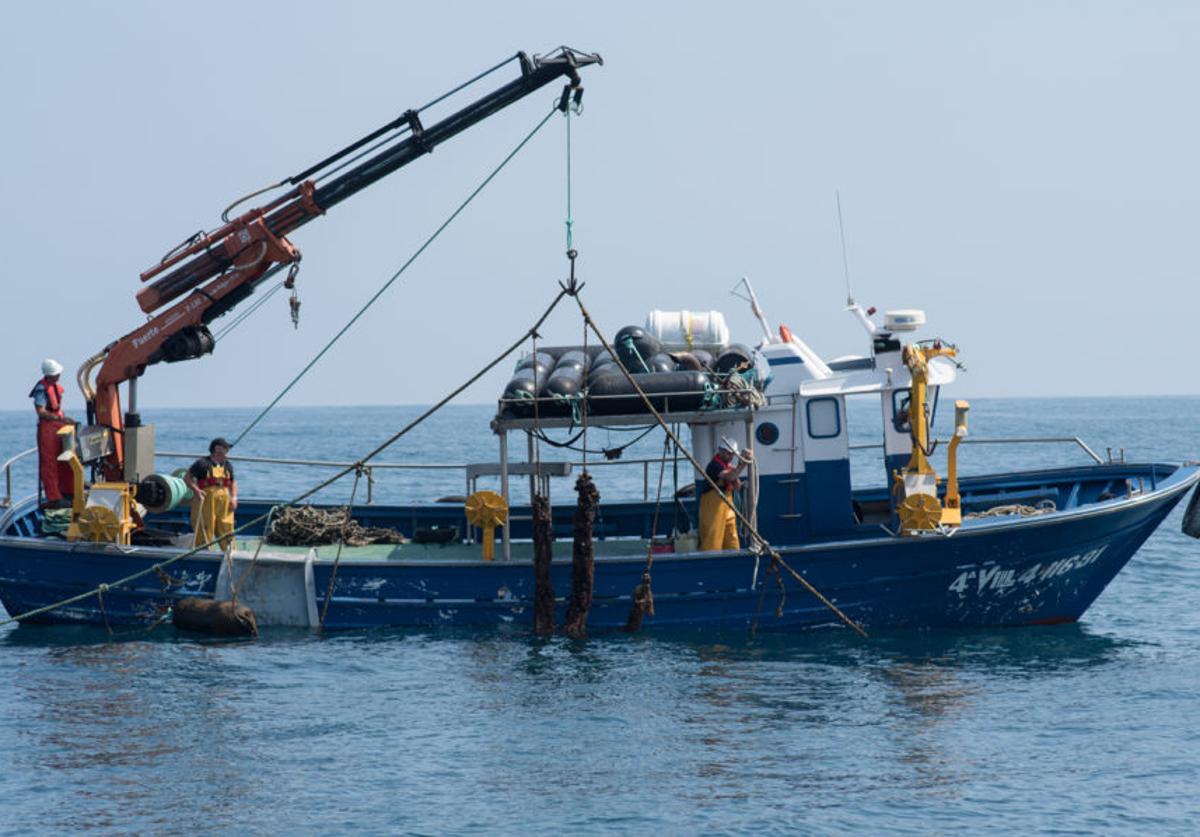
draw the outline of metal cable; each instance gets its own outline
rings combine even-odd
[[[263,306],[285,283],[279,282],[268,290],[265,294],[246,309],[238,314],[232,321],[214,335],[214,341],[220,341],[249,317]]]
[[[469,195],[416,251],[375,293],[359,310],[259,414],[234,440],[233,446],[237,445],[279,402],[294,386],[366,312],[456,218],[545,125],[557,110],[552,108],[549,112]]]
[[[461,84],[452,90],[436,98],[417,110],[422,112],[446,99],[503,67],[510,62],[518,59],[519,54],[515,54],[469,80]]]
[[[369,146],[332,169],[326,172],[313,180],[314,184],[319,184],[334,175],[382,147],[399,139],[401,133],[411,129],[407,126],[400,126],[392,134],[381,139],[374,144]]]

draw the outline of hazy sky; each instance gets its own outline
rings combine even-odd
[[[574,123],[576,241],[587,302],[609,333],[657,308],[722,309],[742,340],[758,337],[746,307],[727,293],[742,274],[750,276],[773,323],[786,323],[826,358],[864,350],[864,336],[847,313],[834,196],[841,191],[854,292],[866,305],[925,308],[934,334],[958,342],[969,370],[956,394],[971,396],[1195,393],[1197,276],[1200,272],[1200,3],[1066,3],[302,3],[13,3],[5,7],[0,249],[3,311],[0,408],[25,408],[43,356],[54,355],[69,368],[141,322],[138,274],[189,233],[216,225],[221,208],[255,187],[280,180],[518,50],[544,53],[563,43],[603,54],[606,66],[585,71],[586,113]],[[290,404],[430,403],[464,379],[524,330],[564,277],[565,136],[557,118],[283,403]],[[140,408],[149,421],[156,405],[264,405],[549,109],[557,84],[479,125],[297,232],[292,239],[303,251],[301,328],[293,331],[281,293],[202,361],[152,367],[141,381]],[[565,305],[547,330],[549,339],[578,342],[579,318]],[[474,388],[466,401],[494,400],[508,376],[505,370]],[[67,409],[80,416],[81,395],[70,385]]]

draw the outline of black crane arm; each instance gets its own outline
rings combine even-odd
[[[438,145],[562,76],[568,79],[559,106],[564,109],[572,90],[577,101],[581,90],[578,68],[603,63],[600,56],[563,47],[545,56],[516,54],[522,72],[519,77],[430,126],[422,125],[419,112],[468,85],[463,85],[418,110],[411,110],[300,173],[279,183],[295,187],[262,207],[251,210],[210,233],[195,238],[141,275],[143,281],[155,280],[137,294],[139,304],[148,314],[211,278],[225,272],[251,244],[263,243],[269,258],[277,262],[287,262],[292,249],[283,238],[337,204],[429,152]],[[344,172],[332,177],[336,164],[378,140],[386,146]],[[408,130],[401,140],[393,142],[381,139],[390,132]],[[321,181],[323,172],[332,179],[319,185],[312,178]]]

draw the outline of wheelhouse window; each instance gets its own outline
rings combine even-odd
[[[839,406],[837,399],[830,397],[810,399],[807,403],[807,422],[809,436],[817,439],[837,437],[841,431],[841,420]]]

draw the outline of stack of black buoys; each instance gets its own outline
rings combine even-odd
[[[659,340],[641,327],[630,325],[619,330],[612,343],[616,358],[601,346],[546,346],[518,361],[515,374],[504,391],[504,414],[516,417],[533,417],[534,398],[538,398],[537,415],[547,417],[563,417],[575,414],[579,397],[586,392],[589,413],[599,415],[641,415],[647,412],[645,404],[620,368],[624,366],[658,412],[687,412],[703,409],[714,380],[709,374],[726,375],[753,365],[753,352],[743,344],[732,344],[716,357],[703,349],[667,353]]]

